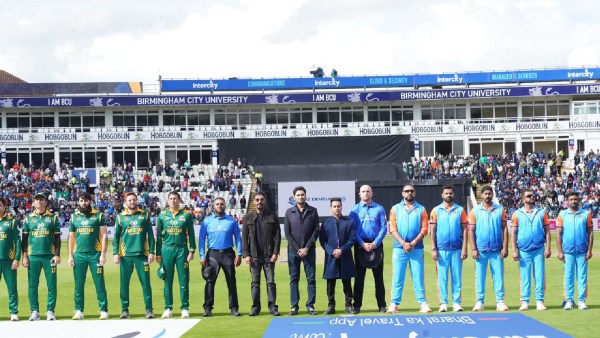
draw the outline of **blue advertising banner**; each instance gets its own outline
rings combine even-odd
[[[94,186],[97,185],[98,181],[98,174],[96,169],[76,169],[72,170],[72,176],[78,178],[88,177],[90,184],[90,186]]]
[[[514,313],[507,314],[488,313],[476,314],[405,315],[389,316],[341,316],[310,318],[273,318],[263,337],[268,338],[288,337],[293,338],[345,338],[378,337],[407,337],[411,338],[444,337],[468,337],[473,338],[506,337],[549,337],[558,338],[571,336],[522,314]]]
[[[207,79],[189,80],[161,80],[161,90],[165,92],[190,91],[243,91],[319,89],[368,88],[452,85],[493,84],[531,82],[576,81],[600,79],[600,68],[578,68],[577,69],[531,70],[451,73],[386,76],[340,77],[305,78],[238,79],[222,80]]]
[[[561,95],[587,95],[600,94],[600,84],[528,86],[469,88],[413,90],[379,91],[370,92],[360,91],[351,92],[293,93],[272,94],[206,95],[199,94],[193,95],[99,96],[27,97],[6,97],[0,98],[0,108],[63,107],[112,107],[116,109],[122,106],[174,106],[197,105],[236,105],[259,104],[285,104],[349,102],[353,103],[385,101],[441,100],[454,99],[489,98],[514,97],[537,97]]]

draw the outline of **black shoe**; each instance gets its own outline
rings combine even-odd
[[[353,314],[359,314],[361,310],[361,308],[359,307],[354,307],[353,310]]]
[[[387,307],[383,306],[384,307],[379,307],[379,312],[382,313],[386,313],[387,309]]]
[[[356,314],[355,309],[351,306],[346,306],[345,310],[346,314]]]
[[[279,316],[281,315],[277,308],[275,308],[270,311],[270,312],[272,316]]]
[[[208,308],[207,307],[204,311],[203,317],[211,317],[212,315],[212,310]]]
[[[128,310],[123,310],[119,318],[122,319],[128,319],[130,318],[130,314],[129,314]]]
[[[317,313],[314,308],[315,307],[307,307],[308,314],[311,315],[316,315]]]
[[[153,315],[153,310],[151,309],[147,309],[146,312],[146,319],[150,319],[155,318],[154,313]]]
[[[293,316],[298,315],[298,311],[299,311],[298,307],[292,307],[289,313],[290,316]]]
[[[260,312],[260,309],[256,308],[257,307],[252,307],[249,313],[249,316],[258,316]]]
[[[331,315],[336,313],[335,308],[333,306],[329,306],[324,313],[324,315]],[[310,309],[309,312],[310,314]]]
[[[238,308],[234,307],[231,310],[231,316],[241,316],[238,310]]]

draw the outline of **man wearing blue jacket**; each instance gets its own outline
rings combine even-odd
[[[352,291],[351,278],[356,276],[356,271],[352,255],[352,250],[355,240],[355,227],[352,220],[348,217],[342,215],[342,202],[340,198],[331,198],[330,205],[332,216],[325,220],[320,231],[320,242],[325,252],[325,258],[323,278],[327,280],[327,285],[328,307],[324,314],[335,314],[335,287],[337,279],[342,279],[343,289],[345,297],[345,312],[348,314],[354,314],[354,310],[352,304]]]
[[[372,188],[367,185],[362,185],[359,190],[359,196],[361,201],[351,208],[349,217],[352,218],[355,226],[356,238],[354,252],[355,266],[357,273],[354,283],[354,312],[358,315],[363,304],[364,283],[367,267],[363,266],[358,257],[363,250],[368,252],[375,251],[380,251],[382,258],[381,263],[372,269],[372,272],[375,284],[375,296],[378,306],[379,312],[385,312],[386,308],[384,276],[384,259],[383,241],[387,233],[387,223],[386,212],[384,208],[373,200],[373,195]]]
[[[531,273],[532,267],[535,280],[536,309],[540,311],[546,310],[544,303],[545,281],[545,258],[549,258],[551,254],[550,244],[551,238],[549,230],[549,222],[547,213],[541,208],[535,207],[535,192],[531,189],[525,189],[523,193],[523,207],[514,212],[512,216],[512,236],[511,240],[513,251],[512,256],[514,261],[518,261],[520,270],[521,298],[521,302],[520,311],[528,310],[528,306],[531,289]]]
[[[490,186],[484,186],[481,190],[481,194],[484,202],[472,209],[469,216],[469,238],[472,250],[471,255],[475,259],[476,289],[476,303],[473,309],[475,312],[484,310],[485,286],[487,267],[489,263],[492,276],[497,305],[496,311],[509,311],[504,301],[504,268],[503,259],[507,257],[508,251],[508,237],[506,213],[503,207],[492,202],[493,196],[493,188]]]
[[[565,295],[564,310],[572,310],[574,301],[574,285],[575,273],[577,274],[578,294],[578,307],[581,311],[589,309],[585,303],[587,294],[587,276],[588,260],[592,257],[593,237],[593,233],[592,216],[589,210],[579,208],[579,196],[577,192],[571,191],[566,196],[568,203],[568,208],[560,212],[557,221],[557,237],[558,257],[564,264],[564,281]]]
[[[238,223],[230,216],[225,213],[225,200],[218,196],[214,201],[214,213],[206,218],[201,222],[199,240],[200,262],[202,266],[207,266],[209,258],[214,258],[218,264],[216,276],[222,268],[226,279],[229,297],[229,308],[232,316],[240,316],[237,291],[235,268],[241,264],[242,246],[242,240]],[[214,303],[214,289],[216,281],[216,278],[206,281],[205,288],[204,317],[208,317],[212,316],[212,310]],[[236,251],[233,250],[234,242],[234,238]],[[206,246],[208,246],[208,253],[206,253]]]
[[[462,267],[463,261],[467,256],[468,221],[466,212],[463,207],[458,205],[453,202],[454,194],[454,187],[451,185],[445,185],[442,189],[442,198],[444,202],[436,207],[431,211],[430,218],[431,248],[433,260],[437,262],[437,269],[439,294],[440,298],[440,312],[446,312],[448,301],[448,277],[449,271],[452,278],[452,296],[453,312],[459,312],[463,311],[461,304],[462,278]]]
[[[300,265],[304,263],[304,269],[307,281],[308,296],[306,306],[309,315],[317,315],[314,305],[316,298],[316,282],[315,278],[316,262],[316,250],[315,245],[319,232],[319,218],[317,209],[311,206],[306,203],[306,191],[304,187],[299,186],[294,188],[293,193],[296,204],[287,210],[284,221],[284,229],[285,235],[288,241],[288,263],[290,278],[290,299],[291,307],[290,316],[298,315],[299,307],[298,303],[300,298],[298,286],[300,275]]]

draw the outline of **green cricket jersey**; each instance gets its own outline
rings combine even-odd
[[[5,260],[15,260],[19,261],[21,257],[21,245],[20,232],[18,228],[16,220],[6,213],[0,217],[0,259]]]
[[[36,256],[37,255],[55,255],[54,236],[56,234],[60,234],[60,225],[57,216],[49,211],[47,209],[44,214],[40,215],[37,211],[35,211],[26,216],[23,223],[23,234],[29,234],[27,251],[28,255]]]
[[[106,226],[102,213],[95,209],[92,209],[89,215],[85,215],[78,210],[71,216],[69,231],[71,234],[75,234],[75,244],[74,253],[89,253],[100,252],[102,251],[102,247],[100,235],[100,227]]]
[[[124,211],[117,216],[115,227],[115,233],[113,243],[113,254],[121,256],[136,256],[154,254],[155,248],[155,240],[153,230],[149,220],[148,212],[138,209],[131,215],[126,208]]]
[[[182,247],[187,247],[191,250],[196,251],[196,246],[192,215],[190,213],[180,208],[174,213],[169,209],[163,211],[158,215],[156,223],[157,225],[157,243],[156,248],[157,256],[161,256],[162,244],[173,246]]]

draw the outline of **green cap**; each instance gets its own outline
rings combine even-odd
[[[45,194],[40,192],[41,193],[37,193],[34,197],[34,199],[40,198],[44,198],[42,199],[47,200],[47,196]]]

